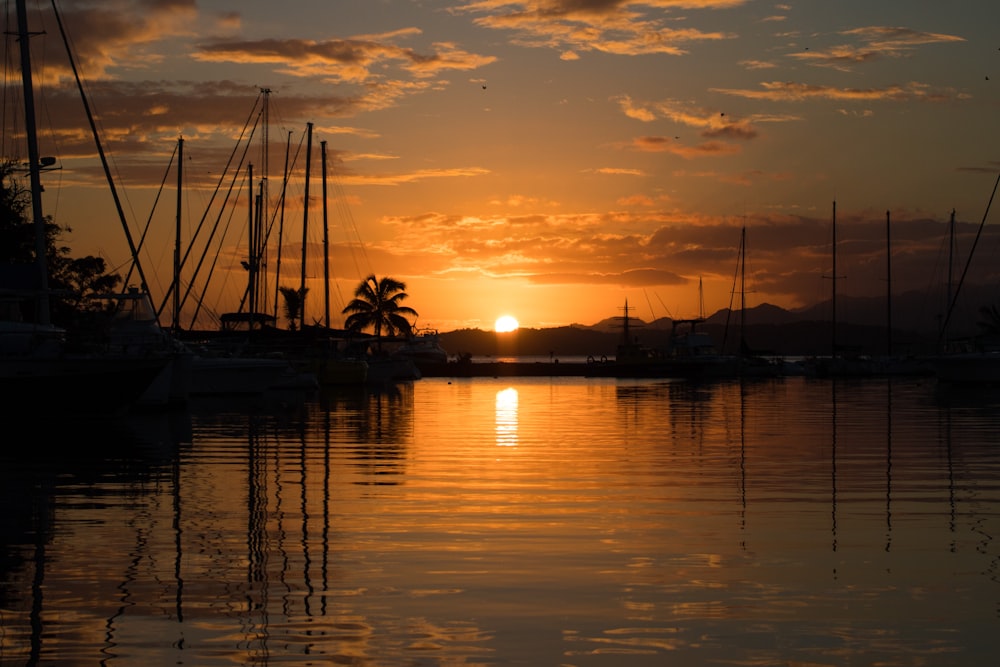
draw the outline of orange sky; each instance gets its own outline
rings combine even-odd
[[[838,294],[879,295],[886,293],[886,211],[891,219],[893,292],[934,290],[946,281],[948,219],[954,208],[959,225],[953,272],[960,272],[988,206],[1000,166],[996,120],[1000,104],[1000,51],[994,28],[1000,16],[994,2],[914,3],[907,0],[767,3],[744,0],[501,0],[461,1],[343,0],[328,3],[218,2],[187,0],[80,0],[57,3],[134,238],[150,223],[141,261],[158,304],[170,279],[176,210],[175,144],[184,137],[183,242],[198,257],[216,219],[221,223],[197,277],[193,258],[181,274],[204,299],[199,324],[211,327],[212,314],[233,310],[246,283],[247,165],[253,162],[254,192],[267,173],[271,237],[266,259],[271,294],[277,268],[280,188],[287,144],[296,156],[283,214],[280,285],[300,285],[306,126],[313,123],[307,266],[309,321],[323,318],[321,142],[327,142],[329,247],[333,325],[357,282],[369,273],[404,280],[421,328],[492,327],[497,316],[508,313],[530,328],[593,322],[620,314],[626,298],[639,318],[689,317],[730,305],[742,226],[747,226],[747,305],[805,306],[830,297],[832,202],[837,201]],[[36,76],[41,152],[57,158],[60,169],[45,174],[45,212],[73,230],[65,239],[75,254],[99,254],[124,273],[130,256],[49,3],[29,0]],[[24,156],[9,120],[17,118],[16,50],[10,41],[4,141],[6,155]],[[969,281],[996,284],[989,258],[1000,242],[988,223],[970,268]],[[263,143],[263,88],[267,88],[268,150]],[[249,118],[257,121],[251,141],[239,140]]]

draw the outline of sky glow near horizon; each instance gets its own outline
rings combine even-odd
[[[221,250],[211,273],[200,314],[236,310],[244,285],[249,193],[237,178],[230,212],[208,214],[214,188],[265,88],[270,90],[267,156],[259,132],[249,153],[256,179],[267,173],[269,209],[276,221],[286,146],[294,159],[283,218],[280,284],[299,286],[303,225],[308,217],[308,322],[323,318],[320,144],[328,150],[329,249],[334,327],[356,284],[370,273],[404,281],[420,328],[492,328],[498,315],[511,314],[525,327],[548,327],[620,316],[626,298],[636,318],[690,317],[738,303],[734,298],[742,226],[746,226],[746,303],[802,307],[830,298],[833,201],[837,212],[837,294],[878,296],[887,290],[887,211],[890,219],[893,292],[932,290],[946,281],[950,213],[956,210],[955,280],[984,216],[1000,169],[1000,41],[995,34],[1000,8],[988,0],[929,3],[900,0],[778,3],[741,0],[500,0],[458,1],[341,0],[324,4],[166,0],[82,0],[58,3],[134,237],[151,221],[141,260],[157,302],[170,279],[176,210],[171,160],[179,137],[184,137],[183,237],[193,237],[200,220],[224,222],[212,243]],[[98,254],[125,273],[127,246],[68,65],[49,2],[28,1],[35,66],[41,153],[58,157],[62,169],[45,175],[45,212],[73,230],[64,239],[75,255]],[[966,280],[991,286],[999,280],[988,259],[1000,241],[987,223]],[[313,123],[309,214],[303,213],[305,124]],[[266,261],[270,278],[278,269],[278,224],[273,227]],[[17,153],[15,136],[5,127],[5,154]],[[9,41],[8,73],[17,68],[16,44]],[[181,277],[191,281],[193,258]]]

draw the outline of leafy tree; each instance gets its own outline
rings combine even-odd
[[[382,335],[394,336],[400,334],[408,336],[412,334],[412,325],[406,316],[417,317],[417,312],[410,307],[400,305],[408,296],[405,283],[389,277],[378,279],[372,274],[359,284],[354,293],[355,298],[342,310],[343,314],[349,314],[345,322],[345,328],[350,331],[359,332],[369,328],[373,329],[376,338],[379,351],[381,351]]]
[[[61,244],[61,236],[72,231],[69,227],[61,227],[53,222],[51,216],[45,216],[45,238],[52,323],[62,326],[71,326],[88,314],[100,310],[101,306],[87,300],[91,295],[117,290],[123,281],[118,274],[108,274],[104,258],[92,256],[74,258],[70,256],[70,247]],[[0,265],[32,265],[35,260],[35,232],[32,216],[30,191],[16,178],[17,165],[11,161],[0,162]],[[31,313],[25,313],[25,317],[32,317]]]
[[[308,288],[296,288],[281,286],[278,290],[283,298],[284,317],[289,321],[289,329],[293,331],[296,330],[296,321],[300,319],[303,315],[302,310]]]

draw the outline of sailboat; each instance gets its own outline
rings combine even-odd
[[[931,360],[938,382],[957,385],[987,385],[1000,386],[1000,349],[994,344],[981,342],[973,349],[943,350]],[[980,224],[976,239],[970,252],[958,284],[953,294],[950,283],[951,277],[949,269],[948,301],[946,317],[939,333],[939,345],[944,346],[950,318],[954,309],[957,297],[968,271],[975,248],[986,222],[990,207],[1000,185],[1000,174],[998,174],[989,202]],[[954,212],[952,212],[951,225],[951,234],[954,235]]]
[[[751,349],[746,340],[746,255],[747,251],[746,228],[745,223],[741,229],[739,250],[737,263],[740,301],[739,308],[739,333],[740,339],[738,357],[738,374],[742,377],[774,377],[782,374],[785,367],[784,363],[769,359],[763,353]],[[734,276],[734,294],[736,291],[736,276]],[[722,347],[725,348],[725,340]]]
[[[115,413],[127,410],[168,364],[168,357],[161,355],[134,356],[101,349],[79,350],[69,345],[66,330],[52,322],[50,309],[46,252],[45,219],[42,210],[41,171],[55,163],[53,159],[40,159],[37,138],[28,26],[25,0],[17,0],[16,5],[20,50],[32,216],[36,237],[34,263],[4,267],[0,275],[0,386],[4,388],[0,409],[5,414],[45,411],[60,412],[98,412]]]

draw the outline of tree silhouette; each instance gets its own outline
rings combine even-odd
[[[402,334],[408,336],[412,334],[412,325],[406,316],[417,317],[417,312],[410,307],[399,304],[409,296],[405,293],[406,284],[387,276],[378,280],[373,273],[360,283],[354,293],[355,298],[341,311],[348,316],[345,322],[345,328],[350,331],[359,332],[369,328],[373,329],[376,338],[379,351],[381,351],[383,331],[388,337]]]
[[[309,288],[296,288],[281,286],[278,290],[283,298],[283,305],[284,315],[289,323],[289,329],[293,331],[296,330],[296,320],[301,318],[306,294]]]
[[[118,274],[108,274],[105,259],[96,256],[70,257],[70,247],[61,244],[61,236],[72,229],[57,225],[49,215],[44,218],[47,269],[52,323],[64,326],[71,325],[86,314],[98,311],[105,306],[88,299],[92,295],[116,291],[123,280]],[[35,231],[32,217],[30,191],[15,177],[18,172],[17,165],[9,161],[0,162],[0,266],[21,267],[33,264],[35,257]]]

